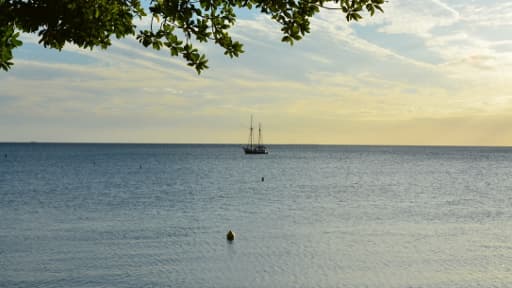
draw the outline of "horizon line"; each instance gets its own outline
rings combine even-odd
[[[0,141],[0,145],[3,144],[78,144],[105,145],[237,145],[242,146],[247,144],[244,143],[218,143],[196,142],[123,142],[87,142],[65,141]],[[386,147],[470,147],[493,148],[512,148],[512,145],[491,145],[449,144],[345,144],[313,143],[270,143],[264,145],[269,146],[340,146],[363,146]]]

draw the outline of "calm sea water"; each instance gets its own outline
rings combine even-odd
[[[65,144],[0,144],[0,287],[512,287],[512,149],[502,148],[332,146],[272,146],[270,155],[243,155],[241,147],[236,145],[123,145]],[[236,232],[235,242],[227,242],[225,236],[229,228]]]

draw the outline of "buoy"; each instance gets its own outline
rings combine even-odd
[[[233,241],[235,237],[235,233],[230,230],[229,230],[227,234],[227,236],[226,236],[228,241]]]
[[[261,181],[264,182],[264,177],[263,178],[262,176]]]
[[[139,169],[142,169],[142,165],[140,163]]]

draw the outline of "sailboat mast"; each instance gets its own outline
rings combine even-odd
[[[252,150],[253,144],[253,117],[251,114],[251,118],[250,133],[250,147]]]
[[[261,146],[261,123],[259,123],[258,138],[258,147]]]

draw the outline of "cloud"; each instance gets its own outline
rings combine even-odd
[[[367,18],[360,22],[364,25],[380,25],[379,32],[395,34],[411,34],[427,38],[431,36],[431,30],[436,27],[452,25],[460,20],[460,14],[455,10],[442,1],[434,0],[423,1],[411,0],[396,0],[387,2],[384,6],[385,12],[374,17]]]
[[[361,37],[354,29],[359,25],[371,25],[367,23],[347,23],[338,11],[329,11],[323,11],[312,20],[312,34],[305,37],[315,38],[315,43],[326,43],[324,45],[331,48],[343,49],[349,54],[359,53],[366,55],[367,58],[375,58],[377,62],[385,61],[401,63],[404,65],[409,65],[421,69],[430,70],[435,67],[430,63],[416,59],[384,45],[377,44],[375,40],[370,36],[366,38]],[[373,17],[368,17],[363,19],[376,19],[385,15],[388,11],[383,14],[377,14]],[[315,54],[316,51],[312,51],[311,59],[319,59]],[[372,22],[372,25],[376,25],[377,22]],[[382,33],[376,31],[372,34]],[[362,22],[369,21],[375,21],[373,20],[365,20]],[[377,25],[382,28],[382,23]]]
[[[258,46],[271,47],[273,46],[272,43],[280,42],[282,35],[279,24],[274,21],[268,16],[264,14],[262,14],[250,19],[238,19],[235,26],[232,31],[232,35],[238,39],[244,42],[248,42]]]
[[[495,1],[490,6],[488,2],[483,3],[479,5],[469,3],[460,7],[463,21],[469,24],[480,26],[499,27],[506,25],[512,25],[512,4],[508,1]]]
[[[435,71],[440,75],[456,79],[464,79],[468,81],[488,80],[501,75],[510,61],[512,54],[511,50],[507,50],[509,40],[507,35],[512,31],[510,27],[512,17],[512,4],[505,1],[495,1],[491,4],[487,1],[473,1],[469,3],[457,1],[425,1],[397,0],[384,4],[385,13],[374,17],[366,18],[360,23],[367,27],[374,27],[379,33],[405,35],[402,37],[420,37],[425,45],[415,47],[433,55],[439,55],[440,63],[428,63],[403,50],[393,49],[395,56],[407,58],[419,67],[423,64],[425,68]],[[383,55],[387,49],[386,45],[392,44],[382,44],[372,50]],[[375,42],[370,39],[368,42]]]

